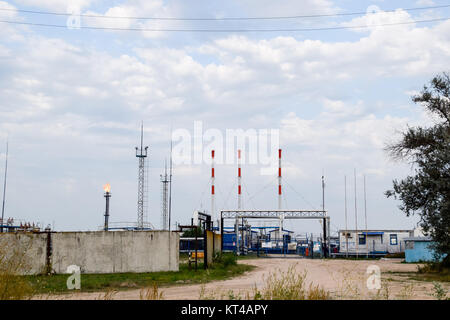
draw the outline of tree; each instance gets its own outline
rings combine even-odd
[[[431,81],[429,86],[425,86],[420,94],[412,97],[413,102],[422,105],[433,117],[435,124],[431,127],[410,127],[402,133],[402,137],[398,142],[388,145],[386,149],[390,156],[395,159],[410,161],[414,170],[414,175],[409,176],[402,180],[393,180],[393,190],[386,191],[386,196],[398,198],[403,203],[398,207],[409,216],[415,214],[420,215],[420,225],[426,234],[432,238],[433,242],[432,246],[437,255],[447,255],[443,261],[443,266],[450,266],[450,96],[450,73],[444,73],[434,77]]]
[[[202,227],[200,225],[198,228],[194,229],[189,229],[183,232],[183,237],[195,237],[195,236],[199,237],[203,237],[204,233],[204,231]]]

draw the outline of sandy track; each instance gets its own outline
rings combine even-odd
[[[217,298],[227,298],[230,291],[244,298],[246,293],[251,292],[255,286],[259,289],[264,288],[264,278],[278,269],[285,271],[292,265],[298,272],[307,271],[307,282],[321,286],[330,292],[334,298],[346,299],[365,299],[374,297],[376,290],[368,290],[366,284],[367,277],[366,270],[369,265],[377,265],[382,273],[382,281],[386,284],[381,291],[379,298],[428,299],[433,299],[430,295],[433,291],[433,283],[416,281],[407,279],[407,275],[392,274],[388,272],[413,272],[417,270],[417,264],[402,264],[399,259],[395,259],[372,261],[339,260],[266,258],[268,259],[260,259],[242,260],[238,262],[256,266],[257,268],[238,277],[227,280],[210,282],[204,285],[184,285],[159,288],[163,293],[164,299],[199,299],[201,290],[204,290],[204,297],[213,295]],[[51,299],[104,299],[105,292],[87,293],[82,292],[68,295],[61,295],[45,297]],[[115,299],[140,299],[141,289],[116,292],[111,298]],[[444,287],[448,289],[446,283]]]

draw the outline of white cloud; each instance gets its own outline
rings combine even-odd
[[[388,187],[389,177],[400,174],[387,161],[382,149],[386,140],[407,123],[425,123],[418,112],[395,116],[387,93],[394,94],[388,84],[382,87],[386,92],[373,92],[371,86],[375,82],[416,79],[420,85],[397,83],[400,94],[417,89],[434,73],[446,70],[450,56],[450,22],[443,22],[433,26],[414,25],[371,30],[357,40],[338,41],[312,40],[283,36],[257,40],[249,36],[230,36],[206,42],[196,47],[172,47],[160,42],[154,46],[139,44],[132,50],[116,52],[80,45],[80,41],[39,36],[32,32],[23,32],[26,41],[0,42],[0,69],[5,71],[1,76],[0,136],[4,139],[7,131],[14,134],[15,144],[22,149],[15,151],[17,168],[33,167],[33,183],[39,185],[39,177],[60,182],[66,175],[72,189],[99,184],[109,176],[117,177],[117,184],[129,186],[134,182],[135,170],[132,147],[137,142],[139,121],[143,119],[146,125],[146,136],[151,147],[151,163],[155,170],[152,183],[155,190],[160,172],[156,172],[167,152],[170,125],[191,129],[193,120],[204,120],[208,128],[280,127],[284,146],[290,156],[286,160],[286,175],[301,180],[300,186],[308,186],[323,166],[336,175],[341,174],[344,166],[357,166],[378,177],[378,191]],[[208,183],[198,178],[199,167],[181,167],[176,170],[183,188],[180,197],[186,197],[187,204],[178,210],[185,212],[191,208],[190,198],[198,196],[198,185]],[[134,210],[134,193],[123,190],[127,205],[122,208],[125,213]],[[159,195],[155,191],[151,210],[159,211]],[[376,110],[378,97],[387,105]],[[94,195],[86,195],[91,204],[97,201]],[[16,181],[26,182],[28,177],[19,178],[16,170]],[[368,82],[367,89],[360,88],[363,82]],[[28,151],[34,158],[30,165]],[[124,11],[127,15],[141,13]],[[249,180],[261,178],[254,174]],[[155,9],[149,4],[148,13]]]
[[[99,0],[16,0],[16,2],[22,6],[38,8],[43,8],[51,10],[55,12],[59,12],[66,13],[69,8],[79,8],[80,10],[88,7]]]

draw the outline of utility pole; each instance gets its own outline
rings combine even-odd
[[[168,230],[171,231],[171,212],[172,188],[172,166],[173,168],[172,159],[172,144],[173,146],[172,137],[172,130],[171,128],[171,133],[170,152],[170,159],[169,186],[169,200],[168,219]]]
[[[357,212],[357,194],[356,189],[357,191],[356,180],[356,167],[354,170],[354,196],[355,214],[355,242],[356,256],[358,259],[359,255],[358,251],[359,247],[359,240],[358,231]]]
[[[345,229],[346,247],[346,256],[348,259],[348,225],[347,220],[348,222],[347,215],[347,191],[346,180],[346,176],[344,176],[344,182],[345,206]]]
[[[367,254],[366,258],[368,258],[369,254],[368,241],[367,237],[368,233],[367,218],[367,209],[366,192],[366,177],[364,174],[364,203],[365,221],[365,225],[366,233],[365,237],[366,243],[366,248]]]
[[[325,258],[326,256],[326,249],[327,243],[326,238],[327,240],[326,222],[326,218],[324,218],[323,221],[323,236],[322,253]],[[323,171],[322,180],[322,209],[324,213],[325,211],[325,186],[324,177],[324,173]]]
[[[3,191],[2,210],[1,230],[0,232],[3,232],[4,218],[5,203],[6,187],[7,172],[8,162],[8,141],[7,139],[6,146],[6,154],[5,167],[4,184]]]

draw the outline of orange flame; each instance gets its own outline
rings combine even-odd
[[[104,185],[103,184],[103,188],[105,192],[110,192],[111,188],[109,183],[108,183]]]

